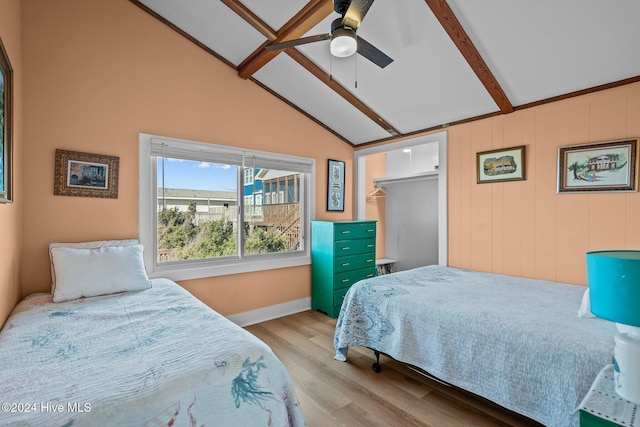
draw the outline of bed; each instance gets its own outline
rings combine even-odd
[[[112,292],[106,295],[77,298],[54,302],[68,286],[62,284],[60,279],[66,279],[62,256],[58,263],[56,292],[28,296],[16,306],[0,333],[0,394],[2,406],[0,425],[41,426],[162,426],[303,426],[304,420],[294,386],[288,372],[266,344],[205,305],[168,278],[150,280],[138,290]],[[118,276],[127,268],[111,269],[109,276]]]
[[[613,323],[594,317],[578,316],[585,289],[581,286],[478,272],[439,266],[428,266],[363,280],[355,284],[346,295],[337,323],[334,340],[337,360],[346,361],[349,346],[363,346],[417,368],[441,380],[494,402],[503,407],[550,427],[578,426],[577,408],[601,369],[612,361],[613,353],[613,337],[617,331]]]

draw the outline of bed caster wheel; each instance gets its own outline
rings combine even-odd
[[[372,370],[377,373],[380,373],[381,371],[381,365],[379,363],[375,362],[374,362],[372,366]]]

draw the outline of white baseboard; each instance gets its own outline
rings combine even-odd
[[[284,303],[232,315],[226,316],[229,320],[242,327],[297,313],[311,309],[311,298],[309,297]]]

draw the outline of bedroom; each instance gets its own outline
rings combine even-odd
[[[46,249],[48,242],[123,239],[138,235],[138,133],[143,132],[313,158],[322,166],[330,158],[346,160],[346,182],[352,184],[354,148],[252,82],[239,79],[235,71],[129,2],[39,1],[4,0],[0,5],[0,35],[14,70],[14,203],[0,205],[0,219],[3,224],[0,267],[0,322],[4,322],[18,300],[31,293],[47,290],[50,275]],[[560,196],[555,191],[557,146],[640,136],[640,82],[633,83],[447,128],[449,149],[449,216],[448,259],[451,266],[550,280],[586,284],[584,253],[590,249],[640,248],[640,198],[637,193]],[[302,300],[310,296],[310,266],[297,267],[185,281],[181,285],[220,313],[228,316]],[[56,148],[120,156],[120,193],[116,200],[53,196],[54,154]],[[514,145],[528,145],[528,179],[512,185],[475,185],[475,152]],[[316,219],[351,220],[355,202],[347,196],[344,213],[325,211],[325,167],[317,167]],[[83,220],[82,212],[91,212],[91,221]],[[304,135],[305,144],[292,144]]]

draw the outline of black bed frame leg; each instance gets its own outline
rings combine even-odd
[[[379,362],[380,356],[380,352],[375,350],[374,349],[374,353],[376,358],[376,362],[374,362],[372,366],[372,370],[377,373],[381,372],[381,366]]]

